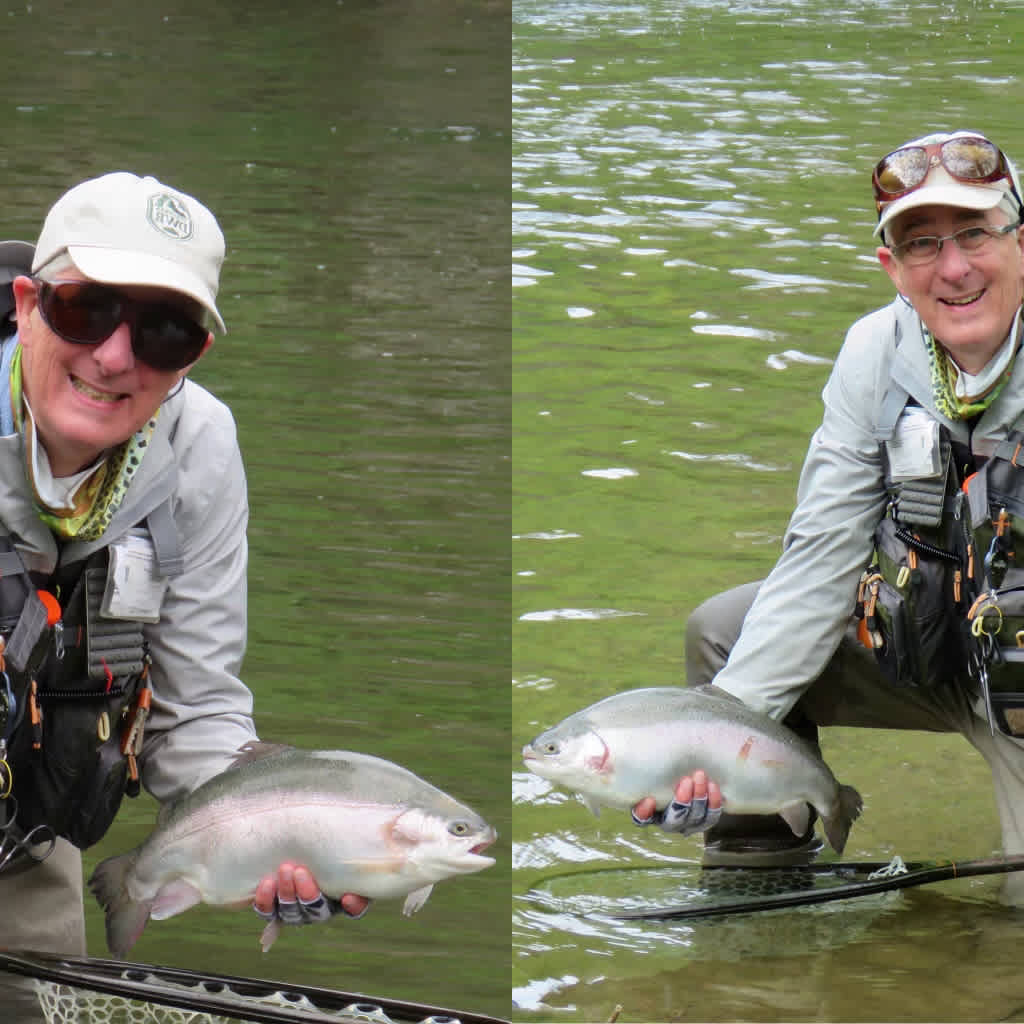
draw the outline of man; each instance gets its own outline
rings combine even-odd
[[[1020,188],[1014,168],[997,147],[977,132],[931,134],[903,145],[877,164],[873,177],[880,240],[876,255],[899,293],[893,302],[858,321],[849,332],[823,393],[825,415],[810,444],[781,557],[767,579],[713,597],[693,613],[687,628],[688,683],[713,685],[816,742],[818,725],[959,731],[985,757],[991,768],[1006,854],[1024,853],[1024,664],[1015,660],[1024,636],[1018,587],[1024,580],[1013,552],[1018,518],[1024,528],[1024,492],[1015,475],[1024,426],[1024,359],[1020,358],[1024,257]],[[682,832],[705,831],[705,864],[757,864],[806,862],[820,846],[812,830],[798,838],[776,817],[729,816],[716,782],[699,772],[677,784],[676,801],[660,814],[649,797],[634,807],[634,820]]]
[[[0,946],[75,954],[85,953],[80,850],[104,834],[125,795],[144,786],[160,801],[174,800],[230,765],[239,748],[255,740],[251,695],[238,676],[246,641],[247,497],[243,466],[230,411],[186,375],[214,342],[206,322],[225,330],[216,302],[225,239],[212,213],[195,198],[150,178],[115,172],[76,185],[51,207],[36,245],[4,243],[1,250],[16,329],[0,332],[0,627],[4,673],[0,686]],[[287,864],[261,884],[255,904],[261,915],[291,922],[327,918],[334,909],[358,916],[368,901],[348,893],[339,905],[325,899],[303,866]]]

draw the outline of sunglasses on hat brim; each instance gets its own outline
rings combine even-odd
[[[185,368],[200,356],[208,336],[208,329],[173,305],[131,298],[110,287],[95,282],[67,281],[48,282],[35,279],[40,315],[47,326],[64,341],[84,345],[97,345],[107,340],[122,323],[129,323],[132,351],[138,360],[156,370],[175,371]]]
[[[883,206],[912,192],[923,184],[932,168],[941,164],[952,178],[965,184],[982,185],[1002,180],[1008,181],[1012,192],[1017,195],[1006,156],[992,142],[981,136],[959,136],[937,144],[904,146],[886,155],[874,168],[872,179],[877,211],[881,213]]]

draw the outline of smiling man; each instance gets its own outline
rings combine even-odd
[[[1024,258],[1020,188],[1014,167],[996,145],[977,132],[952,132],[918,138],[889,153],[875,167],[872,179],[881,242],[876,255],[899,293],[889,305],[862,318],[849,332],[823,393],[824,417],[810,444],[780,559],[767,579],[716,595],[693,612],[687,627],[688,684],[711,685],[780,720],[815,744],[819,725],[959,731],[990,764],[1006,854],[1024,853],[1024,359],[1020,359]],[[777,817],[732,816],[717,782],[698,771],[677,784],[674,803],[659,811],[649,797],[633,808],[634,821],[684,833],[706,831],[704,864],[762,865],[807,862],[821,846],[813,827],[798,837]],[[1024,884],[1008,875],[1007,899],[1024,901]]]
[[[118,171],[80,183],[60,197],[48,213],[36,244],[0,242],[3,294],[14,312],[0,333],[0,761],[0,946],[76,954],[85,953],[80,850],[96,842],[108,829],[124,796],[145,787],[160,801],[171,802],[231,765],[241,748],[255,740],[251,693],[238,676],[246,642],[247,492],[234,421],[228,408],[186,375],[214,342],[210,327],[225,329],[216,302],[225,242],[214,215],[195,198],[151,178]],[[263,881],[253,903],[260,915],[293,923],[327,919],[337,909],[358,917],[369,902],[356,894],[322,895],[306,868],[289,862]]]

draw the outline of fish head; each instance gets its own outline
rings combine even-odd
[[[571,789],[585,793],[607,780],[612,771],[610,752],[607,745],[598,733],[588,726],[563,723],[542,733],[523,748],[522,756],[526,767],[535,774]]]
[[[407,867],[428,882],[439,881],[454,875],[473,873],[494,865],[495,859],[482,854],[497,838],[497,831],[473,810],[458,804],[452,811],[445,812],[419,807],[408,807],[391,825],[391,837],[403,850]]]

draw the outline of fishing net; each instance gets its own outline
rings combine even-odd
[[[281,992],[258,996],[247,995],[238,997],[246,1006],[240,1006],[238,1016],[162,1005],[117,994],[109,994],[78,988],[62,983],[32,978],[45,1024],[237,1024],[241,1021],[268,1019],[257,1012],[278,1008],[288,1015],[280,1019],[338,1022],[342,1024],[399,1024],[383,1007],[370,1003],[357,1003],[335,1010],[328,1010],[318,1007],[305,996]],[[459,1024],[459,1017],[435,1015],[423,1019],[422,1024]],[[186,994],[189,986],[177,986]]]
[[[78,990],[59,983],[35,981],[34,986],[38,995],[40,1007],[46,1024],[230,1024],[237,1019],[198,1011],[164,1007],[129,999],[122,996]]]
[[[470,1011],[456,1011],[419,1003],[270,980],[198,972],[171,967],[35,952],[0,952],[0,1024],[233,1024],[238,1021],[259,1024],[508,1024],[504,1020]]]

